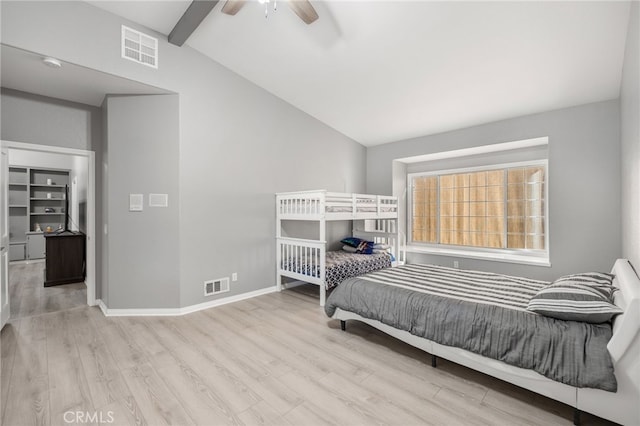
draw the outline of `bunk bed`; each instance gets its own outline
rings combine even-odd
[[[276,193],[276,234],[277,248],[276,252],[277,284],[277,291],[283,290],[283,277],[317,285],[319,286],[320,305],[324,307],[327,291],[339,284],[342,279],[391,266],[400,261],[400,245],[397,222],[398,216],[398,197],[379,195],[329,192],[325,190]],[[389,253],[361,254],[327,250],[327,221],[352,221],[352,236],[374,242],[387,248]],[[318,239],[295,238],[284,235],[283,226],[286,221],[303,221],[317,224]]]
[[[582,311],[559,300],[552,317],[528,311],[532,300],[568,277],[563,277],[551,284],[523,278],[419,264],[375,272],[346,280],[329,296],[325,310],[327,315],[340,321],[343,331],[348,320],[364,322],[394,337],[431,354],[433,368],[438,356],[575,407],[574,423],[579,424],[581,410],[627,426],[640,424],[640,280],[627,259],[618,259],[612,269],[612,289],[614,305],[607,310],[618,314],[609,320],[568,319]]]

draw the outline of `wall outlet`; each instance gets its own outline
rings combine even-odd
[[[453,263],[453,267],[457,269],[459,269],[460,265],[459,266],[459,261],[454,261]]]
[[[238,274],[234,272],[233,274],[232,272],[232,281],[235,282],[238,280]]]

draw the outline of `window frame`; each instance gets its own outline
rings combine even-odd
[[[550,266],[550,248],[549,243],[550,239],[549,194],[549,174],[548,159],[533,160],[494,164],[478,166],[407,173],[407,213],[406,218],[407,252],[424,253],[439,255],[461,257],[546,266]],[[525,249],[494,248],[436,243],[417,242],[413,241],[413,179],[418,177],[468,173],[493,170],[502,170],[520,167],[543,167],[545,175],[544,184],[544,238],[545,250]],[[438,214],[437,227],[437,237],[440,242],[440,186],[438,183],[437,210]],[[505,190],[505,221],[503,233],[503,238],[507,238],[508,221],[506,196],[507,192]]]

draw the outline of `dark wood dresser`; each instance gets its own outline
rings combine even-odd
[[[75,232],[67,231],[59,234],[53,233],[45,233],[46,247],[46,265],[44,287],[85,281],[85,270],[86,236],[81,232]]]

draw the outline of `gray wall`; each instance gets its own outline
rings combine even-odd
[[[621,254],[620,137],[618,100],[613,100],[506,120],[469,128],[372,147],[367,150],[367,192],[392,194],[392,163],[394,159],[431,153],[545,136],[549,137],[549,164],[550,258],[552,267],[546,267],[418,254],[410,254],[409,261],[435,263],[453,267],[453,260],[459,260],[462,268],[485,270],[549,280],[568,273],[590,270],[608,271]]]
[[[1,138],[5,140],[31,143],[86,150],[93,150],[95,145],[99,146],[101,135],[101,113],[99,108],[77,103],[31,94],[10,89],[2,88],[1,92],[2,112],[2,119]]]
[[[155,95],[155,96],[109,97],[106,102],[108,116],[106,144],[108,148],[107,165],[112,172],[109,177],[107,218],[109,246],[108,253],[108,269],[109,283],[108,306],[123,308],[174,308],[179,299],[179,177],[175,163],[179,153],[178,134],[178,95]],[[129,212],[129,193],[144,194],[143,210],[139,212]],[[149,207],[149,193],[168,194],[168,207]]]
[[[152,31],[83,2],[20,2],[2,1],[2,39],[5,44],[56,57],[62,60],[163,88],[179,94],[179,155],[167,166],[169,173],[179,171],[179,241],[180,298],[171,302],[174,306],[185,306],[212,300],[203,296],[203,281],[238,273],[239,281],[231,284],[231,291],[221,296],[231,296],[275,285],[275,192],[323,188],[335,191],[365,191],[365,148],[188,47],[178,47],[168,44],[165,37],[159,34],[159,69],[155,70],[120,58],[120,30],[124,24],[153,35]],[[103,295],[111,309],[123,307],[113,302],[108,288]],[[107,187],[117,170],[109,164]],[[145,300],[132,297],[128,306],[141,305]],[[112,234],[106,244],[117,244]],[[147,241],[149,248],[155,242]]]
[[[238,273],[239,281],[231,284],[233,294],[257,290],[275,284],[275,192],[311,189],[326,189],[336,191],[363,191],[365,148],[266,92],[230,75],[220,87],[209,84],[200,88],[195,84],[178,91],[184,104],[181,110],[181,153],[180,164],[181,186],[181,273],[183,306],[204,301],[202,288],[204,280],[229,276],[234,272]],[[204,98],[197,101],[187,93],[200,92]]]
[[[620,101],[621,111],[622,168],[622,255],[631,261],[637,271],[640,271],[640,116],[640,53],[640,5],[637,1],[632,3],[626,45]]]

